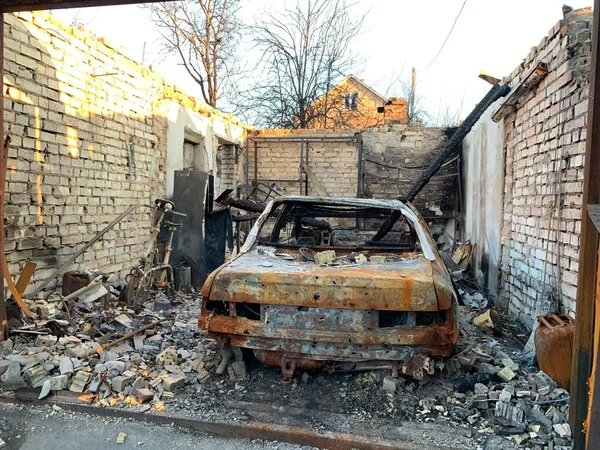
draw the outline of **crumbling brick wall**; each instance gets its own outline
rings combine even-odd
[[[585,144],[588,98],[588,77],[591,48],[591,9],[574,11],[554,26],[547,36],[530,53],[522,65],[511,74],[509,84],[513,87],[522,76],[539,62],[548,63],[549,72],[542,82],[520,102],[516,110],[505,118],[505,139],[506,162],[504,202],[504,220],[502,230],[502,263],[501,297],[512,315],[530,327],[536,315],[547,311],[550,302],[558,302],[560,309],[573,314],[575,308],[582,192],[583,188],[583,157]]]
[[[362,140],[363,168],[363,182],[362,193],[363,197],[394,198],[405,194],[421,175],[422,171],[445,144],[448,130],[441,128],[408,127],[404,125],[389,125],[384,127],[364,130],[350,129],[328,130],[264,130],[259,133],[256,142],[258,158],[257,167],[258,180],[266,180],[267,185],[276,180],[291,180],[277,183],[286,193],[300,195],[300,187],[297,181],[299,174],[300,142],[284,140],[260,140],[260,138],[309,138],[309,165],[330,196],[353,197],[358,193],[359,146],[356,141],[318,140],[319,136],[336,137],[359,135]],[[435,218],[453,218],[457,212],[457,183],[458,161],[453,161],[443,167],[420,194],[414,202],[424,216]],[[251,140],[249,144],[249,180],[254,181],[254,144]],[[309,195],[318,195],[316,189],[309,184]]]
[[[395,125],[363,132],[364,163],[365,197],[392,198],[406,195],[410,189],[421,176],[424,169],[443,147],[447,139],[447,128],[437,128],[409,127]],[[458,212],[457,196],[458,176],[458,161],[454,160],[445,165],[423,189],[413,202],[423,216],[434,218],[453,218]]]
[[[5,88],[5,131],[11,138],[5,199],[6,247],[10,273],[16,278],[27,260],[38,263],[29,291],[130,205],[140,205],[137,210],[110,231],[71,266],[123,276],[146,254],[150,241],[151,219],[153,200],[166,194],[165,171],[168,103],[174,100],[208,117],[218,112],[168,85],[162,76],[130,58],[118,47],[81,29],[67,26],[45,12],[5,14]]]
[[[219,194],[228,188],[233,189],[237,196],[243,193],[245,175],[244,174],[245,150],[243,147],[236,145],[223,145],[218,152],[217,159],[217,176],[220,181],[217,192]]]

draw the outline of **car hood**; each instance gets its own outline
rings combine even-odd
[[[384,263],[348,264],[336,266],[320,266],[312,262],[301,262],[294,260],[286,260],[267,252],[263,252],[255,250],[242,255],[222,267],[207,280],[210,286],[206,286],[202,293],[211,300],[299,306],[378,310],[417,311],[439,311],[434,280],[433,262],[421,256],[413,256],[403,259],[389,260]]]

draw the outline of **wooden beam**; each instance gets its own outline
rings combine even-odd
[[[0,152],[4,152],[4,97],[3,71],[4,61],[4,16],[0,11],[0,103]],[[0,283],[0,341],[6,340],[8,334],[8,324],[5,305],[4,282]],[[0,186],[0,255],[4,255],[4,242],[5,238],[4,227],[4,182]],[[6,171],[6,165],[4,155],[0,155],[0,178],[4,179]],[[2,258],[0,258],[0,276],[3,280],[2,274],[4,268]]]
[[[47,10],[56,9],[92,7],[105,6],[125,5],[165,1],[163,0],[2,0],[0,7],[0,13],[5,13],[23,11]]]
[[[18,305],[28,318],[33,319],[34,315],[25,303],[22,298],[13,280],[9,271],[5,256],[2,252],[1,257],[3,271],[3,275],[8,285],[14,299]]]
[[[595,0],[593,12],[592,41],[592,52],[590,68],[589,99],[584,170],[584,189],[582,203],[582,226],[580,239],[579,270],[578,274],[575,331],[571,386],[570,393],[571,397],[569,414],[574,440],[574,449],[580,450],[586,448],[586,436],[584,432],[584,423],[587,417],[590,435],[600,432],[600,402],[594,403],[588,419],[588,381],[591,375],[592,365],[597,270],[599,234],[588,211],[588,205],[600,204],[600,76],[600,61],[597,56],[600,46],[600,0]]]
[[[597,421],[600,420],[599,412],[600,400],[600,386],[597,385],[600,378],[600,362],[598,359],[600,356],[600,309],[599,305],[600,301],[600,266],[596,274],[596,297],[595,302],[596,306],[595,317],[595,325],[593,343],[592,373],[589,379],[589,390],[590,388],[588,411],[587,421],[588,425],[588,432],[586,438],[586,447],[591,450],[597,447],[591,443],[597,444],[600,440],[600,427]],[[596,256],[600,261],[600,250]]]
[[[492,120],[497,123],[512,111],[517,105],[518,101],[536,87],[548,73],[548,64],[541,62],[535,66],[513,87],[497,110],[492,115]]]
[[[16,284],[16,288],[19,294],[19,295],[23,295],[32,276],[38,263],[31,262],[33,261],[28,261],[25,266]]]

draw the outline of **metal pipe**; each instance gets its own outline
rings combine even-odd
[[[48,284],[67,269],[70,264],[71,264],[82,254],[105,234],[128,215],[137,208],[137,205],[132,205],[111,222],[102,230],[98,233],[76,253],[70,257],[57,269],[38,286],[34,291],[27,295],[27,297],[31,297],[43,290]]]
[[[305,143],[305,157],[306,167],[310,166],[309,165],[309,143],[307,140]],[[305,176],[305,195],[308,196],[309,185],[309,181],[308,176]]]
[[[299,169],[298,167],[299,173],[298,181],[299,183],[299,195],[302,195],[303,191],[303,186],[302,186],[304,175],[303,177],[302,163],[304,156],[304,140],[300,140],[300,146],[299,165]]]
[[[349,136],[318,136],[296,137],[255,137],[247,138],[251,141],[256,142],[258,141],[263,142],[269,141],[298,142],[302,140],[310,139],[310,141],[352,141],[358,138],[354,135]]]
[[[249,194],[249,141],[247,137],[246,139],[245,154],[245,163],[244,174],[245,178],[244,197],[247,198]]]
[[[254,141],[254,185],[256,185],[258,177],[258,145],[256,141]]]

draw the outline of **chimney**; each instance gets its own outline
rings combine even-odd
[[[385,124],[408,124],[408,104],[407,100],[403,98],[390,97],[384,107],[384,120]]]

